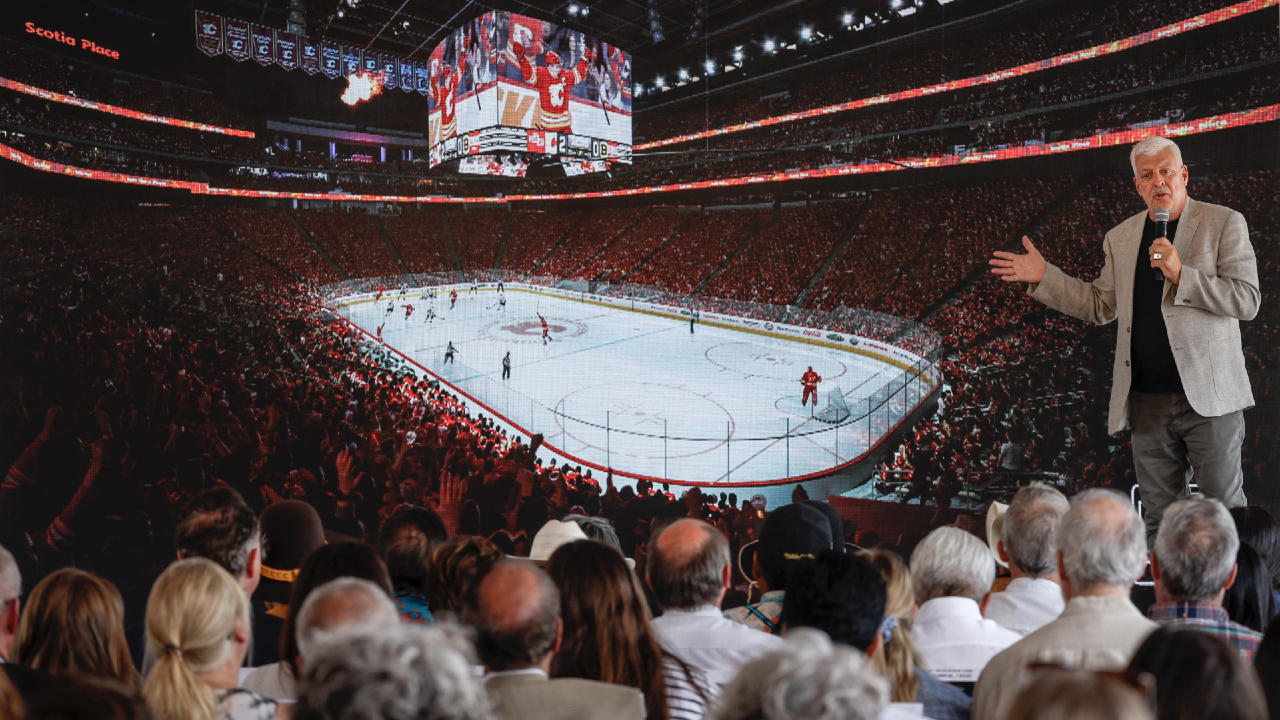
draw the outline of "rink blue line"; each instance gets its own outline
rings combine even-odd
[[[619,339],[617,340],[582,348],[565,354],[553,357],[540,359],[520,366],[521,367],[531,367],[541,363],[557,360],[577,354],[596,350],[613,345],[643,338],[656,334],[669,331],[674,328],[661,328],[651,332]],[[463,383],[482,378],[501,375],[501,370],[490,373],[484,373],[461,379],[448,380],[453,383]],[[551,342],[560,342],[555,339]]]

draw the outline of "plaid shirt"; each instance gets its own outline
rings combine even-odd
[[[1252,664],[1254,655],[1262,639],[1263,635],[1229,619],[1227,612],[1219,605],[1185,602],[1166,602],[1153,605],[1149,612],[1151,619],[1161,624],[1191,627],[1223,639],[1238,650],[1242,659],[1247,663]]]

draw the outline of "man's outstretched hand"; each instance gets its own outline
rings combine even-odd
[[[990,261],[993,273],[1005,281],[1012,282],[1039,283],[1043,278],[1047,265],[1043,257],[1036,249],[1028,237],[1023,236],[1023,245],[1027,252],[1021,255],[1008,252],[996,251]]]

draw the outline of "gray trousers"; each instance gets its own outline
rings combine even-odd
[[[1130,420],[1136,477],[1141,493],[1149,546],[1153,545],[1160,522],[1166,509],[1175,499],[1189,495],[1188,481],[1194,478],[1202,495],[1222,501],[1229,508],[1246,505],[1241,462],[1241,445],[1246,430],[1242,410],[1215,417],[1204,417],[1192,409],[1184,393],[1144,393],[1130,392]]]

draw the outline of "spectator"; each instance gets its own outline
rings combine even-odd
[[[30,702],[26,716],[30,720],[151,720],[152,715],[146,705],[138,688],[105,678],[90,676],[79,676],[64,683],[55,684],[35,695]],[[19,720],[22,716],[8,716],[0,710],[0,716],[8,720]]]
[[[301,500],[282,500],[267,507],[259,519],[266,550],[262,557],[261,580],[253,598],[266,603],[268,613],[284,619],[288,617],[290,596],[294,582],[300,568],[311,553],[325,544],[324,530],[319,515],[311,505]]]
[[[503,553],[491,542],[481,537],[467,536],[459,536],[448,539],[433,550],[427,569],[428,578],[424,585],[424,592],[435,618],[443,611],[458,616],[464,616],[475,588],[486,573],[503,557]]]
[[[992,658],[980,678],[974,693],[973,714],[979,718],[1003,718],[1028,681],[1030,663],[1051,663],[1070,669],[1091,670],[1117,670],[1123,668],[1139,644],[1156,626],[1142,615],[1129,599],[1130,588],[1146,569],[1146,543],[1144,523],[1124,496],[1111,490],[1093,489],[1076,494],[1059,527],[1057,538],[1059,572],[1067,604],[1061,616]]]
[[[1039,674],[1029,681],[1010,707],[1009,713],[1003,717],[1007,720],[1155,720],[1141,695],[1132,687],[1108,674],[1079,671],[1052,671]]]
[[[989,548],[973,534],[954,527],[944,526],[931,531],[912,553],[910,567],[917,602],[923,601],[916,616],[913,631],[924,669],[939,680],[960,684],[974,683],[991,658],[1021,638],[1018,634],[982,616],[981,606],[994,581],[996,565]]]
[[[379,535],[379,548],[391,578],[395,600],[403,617],[408,621],[426,624],[433,622],[431,612],[422,587],[427,578],[427,566],[432,550],[449,538],[442,520],[430,509],[405,505],[395,510],[383,525]]]
[[[1223,598],[1223,607],[1231,620],[1259,633],[1263,632],[1276,613],[1269,575],[1258,553],[1248,543],[1240,542],[1236,563],[1238,569],[1235,582],[1227,590]]]
[[[1194,627],[1182,627],[1166,624],[1150,634],[1138,649],[1129,665],[1125,676],[1136,682],[1143,674],[1150,674],[1155,680],[1156,720],[1177,720],[1181,718],[1195,718],[1199,720],[1264,720],[1268,717],[1265,698],[1252,668],[1244,662],[1234,648],[1220,638],[1211,636]],[[1161,526],[1170,520],[1167,512]]]
[[[299,616],[295,609],[301,608],[316,588],[339,578],[358,578],[375,584],[387,598],[393,597],[389,575],[378,554],[367,543],[352,541],[339,541],[321,546],[306,559],[292,584],[292,593],[288,606],[290,610],[279,643],[281,662],[257,668],[243,680],[244,688],[275,700],[292,702],[296,697],[296,680],[301,674],[298,658],[300,654],[298,627]]]
[[[922,703],[925,716],[937,720],[966,720],[970,717],[971,699],[965,692],[935,678],[923,669],[919,653],[913,637],[913,622],[917,608],[910,572],[898,554],[885,550],[873,550],[861,552],[877,569],[884,579],[886,587],[885,617],[881,629],[881,649],[871,657],[872,667],[891,681],[891,703]]]
[[[489,700],[472,670],[469,645],[464,634],[454,627],[405,625],[393,628],[363,629],[339,633],[319,643],[300,685],[300,695],[295,714],[296,720],[489,720],[493,717]]]
[[[315,659],[315,647],[328,636],[351,628],[374,630],[397,627],[400,623],[400,612],[381,586],[362,578],[343,576],[329,581],[315,588],[301,605],[298,612],[297,629],[298,668],[303,669],[308,658]]]
[[[837,644],[818,631],[802,628],[789,634],[783,646],[744,664],[735,678],[725,689],[722,700],[708,717],[712,720],[792,720],[798,718],[809,720],[877,720],[888,705],[888,683],[869,668],[865,655],[853,648]]]
[[[725,611],[724,617],[776,635],[780,633],[779,621],[783,605],[787,575],[790,569],[802,560],[815,558],[821,551],[831,549],[834,543],[828,519],[818,510],[802,503],[794,503],[780,507],[768,515],[760,529],[758,539],[743,546],[739,554],[739,564],[744,576],[751,579],[762,594],[758,603]]]
[[[1249,544],[1257,551],[1267,568],[1277,609],[1280,609],[1280,523],[1264,508],[1257,506],[1247,506],[1230,509],[1240,541]]]
[[[1037,480],[1020,489],[1011,501],[1006,512],[996,551],[1001,560],[1008,564],[1012,579],[1004,591],[990,595],[984,610],[985,617],[1021,635],[1027,635],[1058,617],[1066,605],[1058,582],[1055,538],[1060,520],[1071,506],[1061,492]]]
[[[14,639],[18,629],[21,612],[22,576],[14,557],[6,548],[0,545],[0,602],[3,602],[3,615],[0,619],[0,661],[10,662]]]
[[[1280,618],[1273,620],[1269,625],[1262,641],[1255,656],[1255,667],[1263,688],[1270,713],[1271,720],[1280,720]]]
[[[186,502],[180,511],[174,537],[174,543],[178,558],[202,557],[212,560],[232,575],[252,598],[261,581],[262,543],[258,519],[237,491],[227,486],[219,486],[203,491]],[[284,625],[282,617],[268,613],[264,604],[253,603],[253,624],[252,665],[256,667],[277,662],[279,658],[279,641]],[[136,666],[141,666],[145,633],[144,625],[140,624],[127,631]]]
[[[147,603],[146,620],[147,637],[146,648],[148,672],[142,693],[156,720],[271,720],[275,717],[276,702],[238,687],[238,670],[242,665],[250,639],[249,626],[251,619],[248,598],[234,578],[214,562],[201,558],[193,558],[172,563],[157,579]]]
[[[65,568],[49,575],[31,591],[14,640],[12,660],[58,677],[87,676],[108,678],[136,688],[142,680],[132,664],[124,634],[124,601],[113,583],[77,569]]]
[[[576,541],[590,539],[583,528],[583,524],[567,518],[563,521],[553,519],[546,522],[538,531],[534,537],[530,549],[530,560],[536,564],[544,566],[556,549],[565,544]],[[608,545],[613,546],[607,539],[594,538]]]
[[[11,681],[6,673],[0,673],[0,720],[24,720],[27,716],[25,704],[15,684]]]
[[[583,678],[638,688],[644,696],[648,720],[676,720],[702,718],[713,694],[709,682],[702,673],[672,656],[664,656],[652,631],[649,611],[637,579],[616,551],[597,541],[578,541],[564,544],[553,553],[547,564],[547,572],[560,592],[563,641],[552,662],[552,677]]]
[[[833,642],[849,645],[871,656],[880,651],[886,594],[884,578],[869,560],[859,556],[844,553],[842,549],[822,551],[816,559],[804,562],[789,576],[786,588],[790,602],[784,604],[782,618],[786,632],[802,626],[823,630]]]
[[[533,564],[516,560],[502,560],[481,580],[477,590],[476,615],[477,651],[486,669],[485,687],[494,703],[495,715],[502,720],[530,719],[601,720],[639,720],[645,715],[642,697],[638,689],[582,678],[549,678],[554,657],[561,647],[563,626],[560,616],[561,602],[558,591],[545,572]]]
[[[653,621],[653,629],[663,650],[705,673],[710,681],[720,686],[727,685],[743,663],[766,651],[777,649],[782,645],[782,639],[725,618],[719,607],[732,581],[729,544],[721,530],[703,521],[686,518],[676,521],[661,531],[648,545],[646,577],[663,614]]]
[[[1263,635],[1229,619],[1222,603],[1225,592],[1236,580],[1239,542],[1234,523],[1227,509],[1220,501],[1205,497],[1191,497],[1178,500],[1167,508],[1158,530],[1151,562],[1157,601],[1148,612],[1152,619],[1164,625],[1186,625],[1220,637],[1237,649],[1246,662],[1250,663]]]

